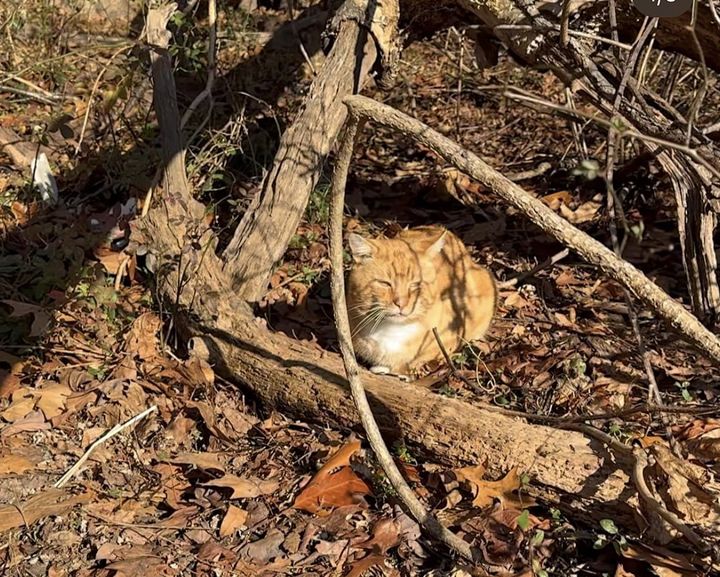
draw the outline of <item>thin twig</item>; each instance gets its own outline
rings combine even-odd
[[[333,305],[340,349],[352,396],[371,447],[388,479],[409,512],[429,534],[445,544],[464,558],[472,561],[475,557],[469,544],[442,525],[435,516],[428,512],[404,479],[387,448],[374,417],[361,380],[352,342],[345,296],[342,233],[342,222],[347,175],[359,124],[359,118],[351,113],[346,124],[346,131],[339,148],[332,180],[332,193],[330,227],[330,253],[332,266],[331,283]]]
[[[207,70],[207,77],[205,87],[194,99],[183,115],[181,122],[181,130],[185,126],[203,100],[209,99],[207,116],[209,117],[211,113],[213,104],[212,92],[215,78],[216,68],[216,47],[217,25],[217,19],[216,0],[208,0],[208,48],[207,57],[208,61]]]
[[[618,134],[623,138],[635,138],[644,144],[651,143],[656,145],[660,148],[668,148],[682,152],[707,169],[715,178],[720,178],[720,172],[709,161],[699,154],[697,150],[686,145],[642,133],[634,129],[625,128]],[[552,110],[564,113],[571,117],[586,119],[608,128],[611,124],[609,120],[560,105],[514,89],[516,91],[504,91],[503,96],[520,101],[542,106]]]
[[[569,254],[570,250],[566,248],[539,263],[531,269],[520,274],[513,278],[498,284],[498,289],[502,289],[511,288],[523,283],[526,280],[534,276],[540,271],[555,265],[558,262],[566,258]]]
[[[702,74],[702,83],[694,97],[689,112],[686,133],[686,145],[691,145],[692,134],[695,121],[704,100],[707,94],[710,80],[704,52],[696,31],[698,5],[698,1],[694,0],[692,6],[691,23],[689,29],[691,37],[697,53],[701,68]]]
[[[452,375],[460,380],[470,389],[477,393],[481,393],[482,392],[476,384],[459,373],[457,369],[441,339],[436,326],[432,330],[432,331],[436,341],[447,364],[450,370]]]
[[[115,426],[95,441],[90,446],[82,456],[54,485],[55,488],[61,488],[75,475],[95,450],[100,445],[136,423],[151,413],[157,410],[157,406],[154,405],[124,423]]]
[[[76,157],[79,154],[89,119],[90,111],[91,113],[93,99],[98,89],[100,81],[108,69],[113,60],[120,54],[128,49],[128,46],[123,45],[112,54],[99,73],[96,78],[92,88],[88,99],[87,106],[82,125],[75,152]]]
[[[566,47],[569,42],[569,20],[571,9],[572,0],[564,0],[561,14],[560,18],[561,22],[560,29],[560,39],[562,46]]]
[[[720,15],[717,10],[715,4],[715,0],[708,0],[709,7],[713,17],[715,21],[718,25],[719,28],[720,26]]]
[[[46,96],[43,94],[6,85],[0,85],[0,92],[6,92],[36,100],[42,103],[52,105],[63,99],[54,95],[51,97]]]

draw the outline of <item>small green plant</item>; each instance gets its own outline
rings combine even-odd
[[[580,164],[572,170],[572,174],[589,181],[593,180],[600,174],[600,166],[597,160],[593,159],[585,159],[580,162]]]
[[[493,396],[493,402],[497,405],[502,407],[509,406],[512,401],[511,397],[502,393]]]
[[[600,526],[603,532],[598,534],[593,546],[596,549],[601,549],[611,543],[619,555],[623,549],[627,548],[627,542],[625,537],[620,532],[613,520],[607,518],[600,521]]]
[[[104,365],[96,366],[92,365],[87,368],[88,374],[95,379],[100,380],[100,381],[104,380],[107,375],[108,368]]]
[[[532,568],[533,572],[536,577],[549,577],[549,572],[542,567],[540,560],[535,558],[532,562]]]
[[[564,374],[568,377],[574,379],[586,376],[587,364],[583,357],[578,354],[576,354],[563,361],[562,366]]]
[[[300,281],[304,284],[310,285],[314,284],[320,275],[321,271],[307,266],[303,266],[301,272]]]
[[[516,521],[518,525],[522,531],[526,531],[528,529],[530,521],[529,512],[527,509],[524,509],[518,517]]]
[[[623,430],[619,423],[615,422],[611,422],[608,427],[608,433],[613,437],[622,442],[626,442],[630,440],[630,436],[627,432]]]
[[[403,441],[401,441],[395,444],[394,449],[395,453],[402,462],[410,464],[416,464],[417,462],[410,452],[408,448]]]
[[[689,389],[690,382],[685,381],[681,383],[676,383],[675,386],[679,388],[683,399],[686,402],[691,402],[695,400],[692,394]]]
[[[330,209],[330,185],[327,179],[322,179],[315,187],[310,196],[306,211],[306,217],[307,221],[313,224],[324,224],[328,222]]]
[[[444,384],[439,390],[438,392],[443,396],[445,396],[449,398],[455,398],[457,395],[457,393],[453,388],[446,384]]]
[[[469,363],[469,353],[466,347],[462,349],[462,350],[452,356],[453,363],[455,364],[456,368],[463,369],[467,367]]]

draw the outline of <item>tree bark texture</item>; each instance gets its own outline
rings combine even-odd
[[[374,19],[385,18],[390,20],[388,26],[394,29],[392,9],[385,13],[380,13],[380,6],[394,4],[363,0],[349,0],[339,11],[335,19],[337,34],[331,52],[311,87],[302,110],[293,123],[283,134],[273,165],[264,180],[262,188],[245,213],[225,253],[226,269],[233,279],[233,286],[248,301],[258,300],[265,290],[273,267],[282,257],[301,219],[311,193],[319,180],[325,160],[346,118],[346,109],[341,98],[358,92],[364,84],[378,53],[375,37],[367,32]]]
[[[154,87],[154,106],[160,131],[162,159],[163,160],[165,193],[172,195],[185,195],[189,189],[185,169],[185,151],[181,128],[174,118],[179,118],[179,113],[171,60],[168,47],[171,34],[166,27],[170,18],[177,8],[175,2],[149,11],[147,19],[147,32],[148,42],[152,48],[151,53],[151,64]]]
[[[681,54],[698,62],[700,49],[702,50],[707,66],[720,72],[720,32],[709,7],[708,0],[700,0],[695,28],[696,43],[691,30],[691,11],[677,18],[660,18],[656,39],[656,47]],[[434,8],[429,13],[442,11],[442,6],[453,4],[477,17],[490,27],[502,25],[528,23],[522,0],[449,0],[439,3],[427,3]],[[592,0],[580,1],[569,0],[576,6],[571,11],[578,15],[571,27],[580,31],[609,36],[609,25],[603,12],[607,10],[607,3]],[[633,0],[615,0],[619,39],[630,44],[634,40],[642,24],[644,17],[633,5]],[[537,35],[537,31],[530,32],[524,41],[518,38],[517,32],[497,31],[496,34],[512,48],[523,46],[516,54],[525,61],[533,62],[532,52],[533,37]],[[408,19],[418,12],[416,3],[405,0],[401,4],[401,13],[406,12],[403,20]],[[553,3],[547,2],[549,8],[552,3],[557,8],[563,4],[564,0]],[[554,13],[559,14],[561,10],[555,8]],[[443,25],[440,20],[433,25]],[[540,2],[532,2],[541,7]]]

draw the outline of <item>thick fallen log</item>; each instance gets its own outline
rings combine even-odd
[[[597,519],[610,516],[627,529],[638,528],[633,506],[637,499],[629,479],[633,460],[622,457],[611,458],[607,448],[577,432],[530,424],[522,420],[482,409],[460,400],[447,398],[416,385],[362,371],[363,382],[374,414],[387,442],[401,439],[426,459],[452,466],[487,463],[489,475],[500,477],[514,467],[531,476],[531,494],[549,503],[561,504],[567,511],[586,519]],[[266,407],[273,407],[292,417],[316,421],[333,428],[362,430],[339,356],[279,334],[271,334],[254,323],[239,321],[233,335],[209,327],[193,326],[193,332],[209,343],[218,373],[247,387]]]

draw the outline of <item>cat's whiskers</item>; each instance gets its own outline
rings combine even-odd
[[[380,305],[376,305],[367,312],[362,318],[352,333],[352,337],[353,336],[357,335],[360,331],[364,329],[372,323],[377,324],[378,319],[382,320],[385,316],[385,312],[384,308]]]
[[[386,318],[387,316],[385,308],[381,309],[381,313],[378,317],[376,321],[373,325],[369,332],[371,333],[375,332],[375,331]]]
[[[364,317],[361,321],[355,328],[355,329],[352,333],[353,336],[357,335],[373,323],[377,317],[381,314],[380,311],[373,311],[373,312]]]

